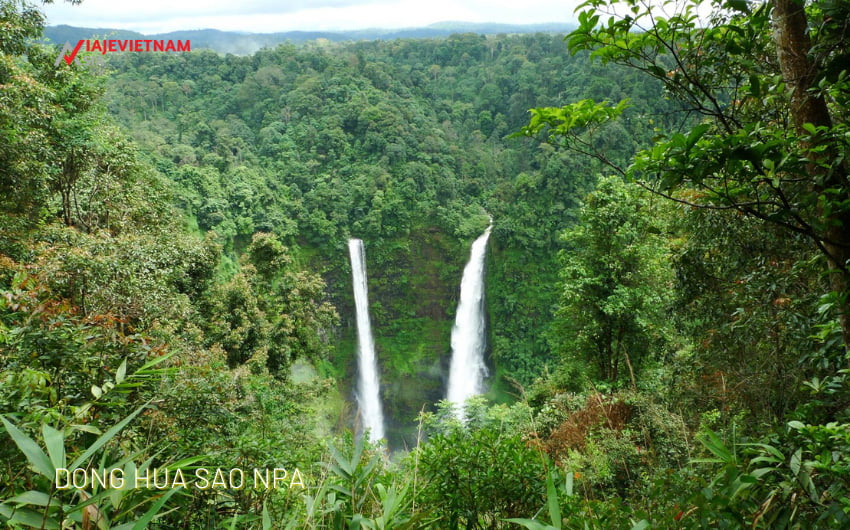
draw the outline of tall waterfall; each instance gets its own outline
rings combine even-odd
[[[492,225],[472,244],[469,261],[464,270],[461,283],[460,299],[451,336],[452,353],[447,395],[447,400],[455,405],[455,413],[460,418],[464,418],[463,405],[467,398],[483,392],[483,382],[488,372],[484,361],[485,346],[484,271],[486,248]]]
[[[368,299],[367,280],[365,264],[365,253],[362,240],[358,239],[350,239],[348,243],[352,268],[353,286],[356,310],[358,337],[358,370],[359,374],[357,394],[362,427],[369,430],[370,440],[374,442],[385,437],[383,415],[379,392],[379,380],[376,355],[372,334],[368,310]]]

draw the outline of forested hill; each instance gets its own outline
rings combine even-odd
[[[198,49],[183,53],[110,53],[57,61],[60,47],[43,42],[44,14],[27,2],[0,0],[0,445],[0,524],[14,528],[596,528],[850,528],[850,167],[849,4],[835,1],[672,2],[669,15],[635,1],[628,17],[607,19],[615,0],[588,1],[569,35],[455,33],[443,38],[286,43],[241,56]],[[484,307],[472,316],[475,344],[486,344],[487,390],[457,407],[443,400],[461,278],[471,253],[484,265]],[[355,395],[357,340],[349,237],[363,241],[369,308],[377,353],[384,439],[373,441],[364,431]]]
[[[573,24],[559,23],[520,25],[489,23],[441,22],[418,28],[388,29],[370,29],[343,31],[313,31],[299,30],[271,33],[249,33],[206,29],[179,31],[148,35],[131,31],[106,28],[84,28],[65,25],[45,27],[44,36],[53,43],[76,42],[82,39],[111,37],[126,39],[161,39],[190,40],[194,50],[208,49],[221,53],[244,55],[253,53],[262,48],[273,48],[279,44],[300,44],[321,39],[332,42],[407,39],[446,38],[453,34],[474,33],[482,35],[544,33],[563,34],[574,28]]]
[[[488,293],[492,322],[491,351],[496,367],[527,385],[551,359],[545,334],[558,295],[550,286],[556,278],[560,231],[570,224],[581,196],[589,189],[599,168],[587,159],[541,147],[537,142],[506,138],[528,121],[528,108],[556,103],[561,98],[631,99],[633,106],[626,120],[610,126],[593,140],[617,160],[625,161],[653,130],[641,116],[658,114],[669,105],[655,97],[658,87],[637,81],[628,70],[605,68],[565,54],[562,37],[544,34],[490,37],[466,33],[441,40],[375,41],[327,46],[281,46],[246,57],[220,56],[211,52],[137,57],[127,55],[113,60],[106,105],[148,154],[160,172],[177,185],[178,204],[204,232],[213,231],[235,259],[257,231],[271,231],[292,248],[301,248],[328,282],[329,294],[345,323],[337,369],[353,370],[353,315],[345,240],[352,235],[366,240],[374,316],[392,417],[408,425],[424,401],[435,402],[444,393],[440,365],[447,359],[452,318],[466,246],[487,224],[488,214],[496,218]]]

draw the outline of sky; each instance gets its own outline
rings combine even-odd
[[[259,33],[299,30],[343,30],[377,28],[400,28],[419,27],[438,22],[453,21],[523,24],[575,21],[574,9],[579,0],[278,0],[85,0],[78,7],[56,0],[54,4],[43,6],[49,25],[65,24],[79,27],[125,29],[151,34],[178,30],[213,29]]]

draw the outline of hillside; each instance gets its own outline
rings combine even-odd
[[[211,29],[188,30],[147,35],[131,31],[106,28],[84,28],[65,25],[47,26],[44,31],[44,37],[55,43],[74,42],[85,39],[109,36],[120,39],[135,39],[190,40],[194,49],[209,49],[219,53],[229,53],[237,55],[248,55],[262,48],[273,48],[281,43],[302,44],[309,41],[323,40],[333,42],[409,39],[446,38],[453,34],[473,33],[486,35],[544,33],[564,34],[573,29],[574,25],[557,23],[524,25],[485,23],[443,22],[419,28],[385,29],[371,29],[344,31],[291,31],[271,33],[254,33],[223,31]]]

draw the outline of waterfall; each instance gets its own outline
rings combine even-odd
[[[484,360],[485,346],[484,281],[484,271],[486,247],[492,226],[492,219],[491,224],[479,238],[472,244],[469,261],[464,269],[461,283],[460,298],[451,337],[452,354],[448,385],[447,400],[455,406],[455,413],[460,419],[464,418],[463,405],[467,398],[483,392],[483,382],[487,372]]]
[[[362,427],[369,430],[370,440],[374,442],[384,438],[384,421],[379,392],[380,387],[379,382],[377,363],[368,310],[368,296],[365,261],[365,253],[362,240],[358,239],[350,239],[348,243],[352,269],[353,287],[356,309],[358,340],[358,370],[359,374],[357,396]]]

